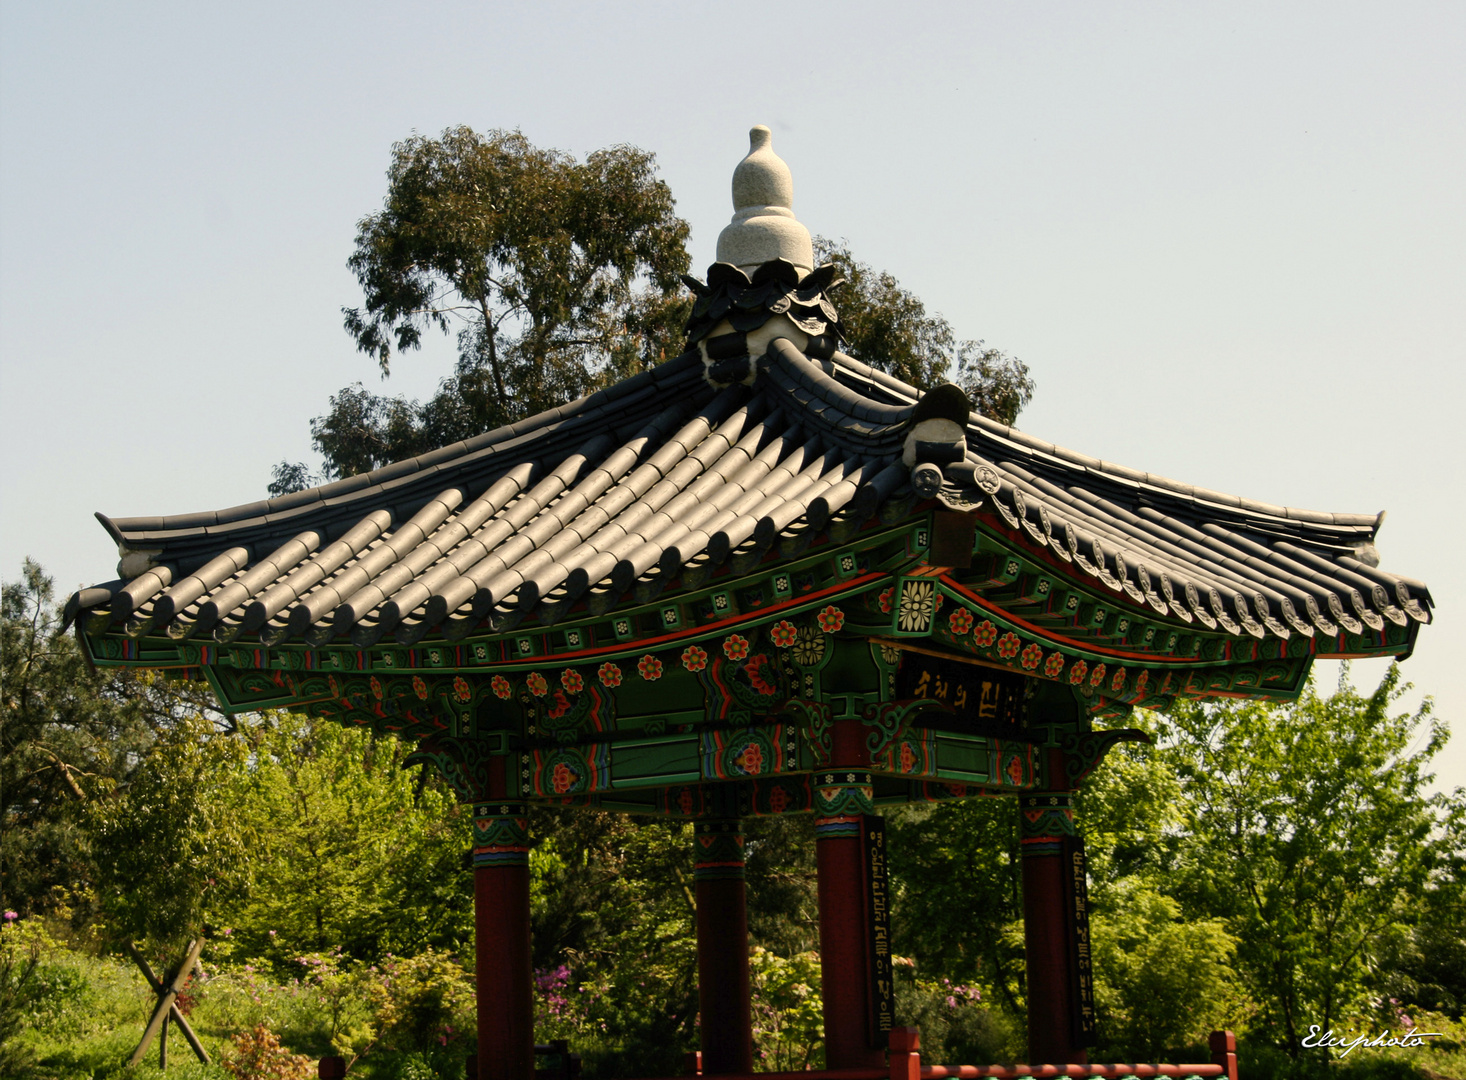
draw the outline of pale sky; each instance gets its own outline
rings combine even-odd
[[[346,264],[358,219],[380,206],[391,143],[452,125],[520,129],[534,143],[580,154],[621,141],[653,151],[691,227],[694,268],[701,273],[730,214],[729,181],[753,123],[767,123],[795,179],[795,211],[810,231],[847,240],[858,257],[894,274],[958,331],[1023,358],[1039,382],[1022,428],[1088,454],[1251,498],[1319,510],[1390,513],[1379,539],[1383,567],[1429,583],[1437,612],[1404,672],[1462,734],[1437,764],[1444,785],[1466,784],[1466,569],[1456,548],[1466,528],[1466,6],[1460,3],[928,4],[110,4],[4,1],[0,13],[0,574],[13,579],[28,554],[54,574],[59,592],[112,577],[117,553],[91,512],[125,516],[220,508],[262,497],[275,461],[312,459],[308,426],[333,392],[354,381],[383,388],[341,327],[340,307],[361,302]],[[451,341],[399,360],[385,391],[424,396],[449,369]],[[1381,665],[1355,665],[1356,681],[1373,684]]]

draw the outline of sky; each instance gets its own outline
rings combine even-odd
[[[13,580],[28,555],[54,575],[59,593],[114,577],[116,550],[91,513],[127,516],[215,509],[261,498],[276,461],[313,461],[308,423],[347,384],[424,397],[451,366],[451,340],[399,359],[386,385],[341,328],[341,310],[362,296],[346,265],[358,220],[381,205],[391,144],[456,125],[520,130],[535,144],[580,154],[621,142],[652,150],[691,228],[694,269],[706,268],[731,209],[728,185],[752,124],[767,124],[795,179],[795,213],[813,233],[846,240],[858,258],[893,274],[955,328],[1026,361],[1039,387],[1019,425],[1034,435],[1111,461],[1263,501],[1320,510],[1389,513],[1378,540],[1383,567],[1429,583],[1436,613],[1403,671],[1415,686],[1402,708],[1426,696],[1461,735],[1436,761],[1441,786],[1466,785],[1466,563],[1455,549],[1466,517],[1466,6],[1459,3],[755,3],[118,4],[2,1],[0,33],[0,573]],[[1376,660],[1353,665],[1355,682],[1372,687],[1385,669]],[[1320,662],[1318,676],[1332,686],[1339,665]]]

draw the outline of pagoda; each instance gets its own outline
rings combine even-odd
[[[705,281],[687,279],[696,296],[682,355],[588,397],[431,453],[295,494],[214,512],[101,520],[121,551],[118,579],[75,594],[66,613],[95,665],[148,667],[208,683],[227,712],[291,709],[404,738],[473,809],[480,1078],[533,1076],[527,806],[584,807],[693,820],[703,1072],[752,1072],[742,821],[759,814],[814,814],[826,1060],[830,1069],[884,1068],[893,1012],[881,807],[985,795],[1011,797],[1021,834],[1031,1061],[1082,1064],[1094,1034],[1083,853],[1072,797],[1115,742],[1145,737],[1124,725],[1131,711],[1187,698],[1296,698],[1316,657],[1408,656],[1432,606],[1425,585],[1379,569],[1374,540],[1383,515],[1316,513],[1224,495],[1079,454],[978,416],[953,384],[922,392],[843,353],[835,270],[813,265],[811,238],[792,212],[792,179],[761,126],[733,177],[734,212]]]

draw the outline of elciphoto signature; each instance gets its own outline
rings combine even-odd
[[[1351,1040],[1335,1034],[1332,1029],[1320,1035],[1321,1025],[1310,1025],[1309,1034],[1301,1040],[1301,1045],[1306,1048],[1320,1047],[1338,1049],[1340,1057],[1344,1057],[1353,1050],[1360,1047],[1371,1048],[1398,1047],[1408,1048],[1426,1046],[1425,1039],[1441,1037],[1442,1033],[1434,1032],[1422,1032],[1413,1027],[1408,1033],[1393,1037],[1388,1029],[1381,1034],[1373,1036],[1359,1035]]]

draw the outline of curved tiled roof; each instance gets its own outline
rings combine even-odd
[[[1151,610],[1150,618],[1242,637],[1330,636],[1430,620],[1427,589],[1375,566],[1372,543],[1382,515],[1321,514],[1236,498],[1087,457],[978,417],[965,424],[966,446],[937,461],[939,488],[914,484],[910,448],[920,392],[841,353],[817,360],[780,337],[751,369],[748,381],[719,388],[696,351],[576,402],[414,459],[289,496],[203,514],[101,520],[122,549],[127,578],[74,595],[68,616],[92,610],[87,629],[281,643],[416,641],[536,619],[555,623],[584,606],[602,614],[641,581],[704,580],[735,553],[760,554],[790,535],[850,535],[872,519],[921,508],[923,491],[949,509],[965,511],[1062,572]]]

